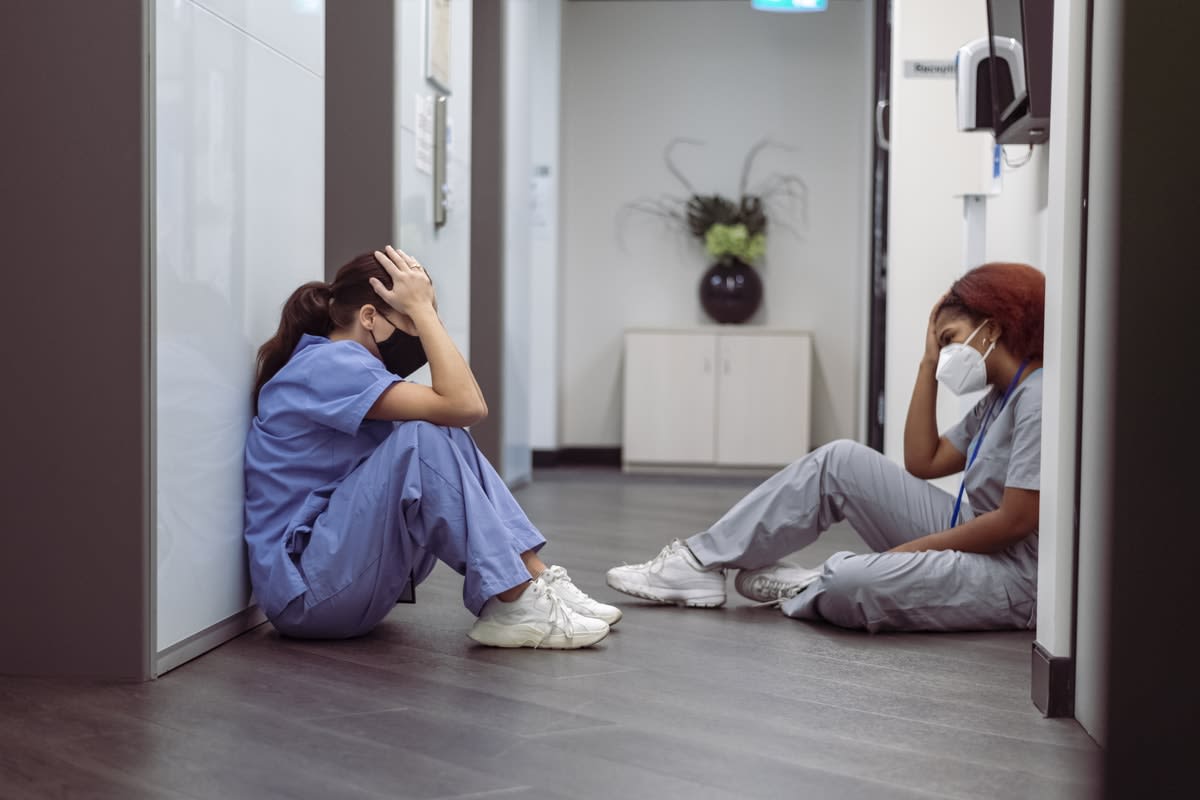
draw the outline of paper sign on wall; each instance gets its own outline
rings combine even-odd
[[[414,160],[417,171],[423,174],[432,175],[434,156],[433,150],[434,142],[434,96],[417,93],[415,100],[415,116],[414,123],[415,141]]]
[[[534,240],[548,240],[551,226],[552,202],[553,197],[552,192],[553,186],[551,178],[551,168],[547,165],[536,165],[533,169],[530,190],[530,223]]]
[[[932,78],[951,79],[955,78],[956,70],[955,60],[912,59],[904,61],[904,77],[909,78]]]

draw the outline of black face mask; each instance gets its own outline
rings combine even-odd
[[[402,377],[407,377],[426,364],[428,360],[419,337],[412,336],[397,328],[388,338],[381,342],[376,342],[383,364],[389,371]]]

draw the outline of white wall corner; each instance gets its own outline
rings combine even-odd
[[[709,263],[701,245],[681,230],[647,214],[622,223],[621,207],[636,200],[686,192],[665,167],[662,150],[677,136],[703,139],[705,146],[677,150],[677,162],[699,193],[735,194],[746,151],[764,137],[798,148],[765,152],[756,163],[752,184],[776,173],[798,173],[808,185],[808,225],[800,236],[792,236],[774,221],[761,271],[766,290],[762,308],[747,325],[814,331],[813,443],[861,433],[861,343],[870,216],[864,193],[869,187],[869,65],[873,39],[866,23],[870,3],[836,3],[820,15],[769,15],[754,11],[748,3],[568,3],[563,3],[562,145],[561,258],[561,445],[611,446],[620,444],[622,419],[622,332],[629,327],[687,327],[708,324],[697,298],[700,278]],[[714,98],[736,98],[737,114],[713,114]]]
[[[1074,572],[1077,481],[1078,393],[1082,243],[1082,212],[1085,89],[1087,72],[1087,3],[1080,0],[1060,0],[1055,5],[1051,115],[1051,137],[1048,144],[1047,206],[1044,268],[1046,273],[1045,371],[1043,395],[1042,480],[1039,555],[1037,637],[1039,643],[1051,656],[1073,656]]]
[[[561,330],[560,325],[560,225],[559,204],[561,180],[560,140],[562,104],[561,99],[561,76],[562,0],[538,0],[531,49],[532,80],[530,97],[532,166],[534,173],[531,177],[531,226],[530,301],[531,323],[530,384],[530,445],[537,450],[555,450],[559,447]]]

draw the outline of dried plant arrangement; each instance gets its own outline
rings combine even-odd
[[[719,194],[701,194],[673,161],[673,151],[681,145],[704,146],[704,141],[680,137],[670,141],[663,152],[667,169],[686,191],[684,195],[667,194],[656,198],[644,198],[625,204],[619,211],[618,226],[621,231],[632,214],[647,214],[663,219],[670,226],[687,232],[702,242],[710,256],[719,261],[737,260],[750,265],[757,262],[765,253],[768,216],[778,226],[799,237],[807,227],[807,185],[798,175],[774,173],[752,186],[751,178],[755,159],[766,149],[794,151],[798,148],[765,139],[754,145],[744,159],[737,197],[732,198]]]

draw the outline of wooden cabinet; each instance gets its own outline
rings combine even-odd
[[[811,350],[811,335],[805,332],[742,329],[629,330],[625,336],[623,445],[622,456],[625,468],[678,466],[687,467],[779,467],[796,459],[809,450]]]

